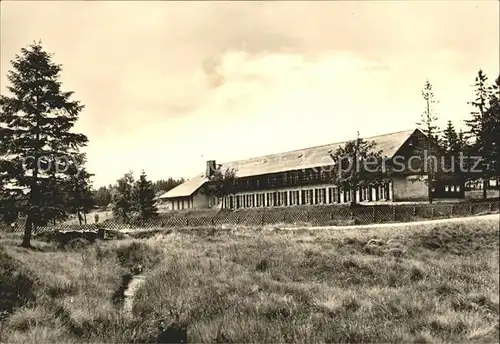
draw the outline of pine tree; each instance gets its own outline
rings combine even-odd
[[[459,145],[459,138],[457,133],[451,121],[450,120],[447,122],[447,126],[443,132],[443,147],[445,151],[448,156],[457,156],[460,150]]]
[[[382,162],[381,151],[377,151],[375,142],[369,142],[360,137],[359,132],[356,140],[346,142],[343,146],[338,147],[335,152],[331,152],[330,156],[334,164],[333,173],[333,183],[345,190],[349,190],[351,194],[351,206],[355,206],[357,202],[356,199],[356,193],[359,187],[373,185],[377,185],[381,183],[384,176],[382,170],[378,168]]]
[[[485,130],[484,135],[485,151],[487,169],[485,173],[488,179],[493,177],[497,179],[497,186],[500,174],[500,75],[490,89],[490,94],[488,104],[488,108],[485,113]]]
[[[480,171],[479,176],[483,181],[483,198],[487,198],[487,191],[488,181],[491,173],[489,165],[490,165],[490,151],[493,138],[491,136],[488,127],[489,119],[487,118],[489,115],[488,106],[491,105],[487,102],[492,98],[492,88],[487,85],[487,77],[482,70],[479,70],[475,80],[474,88],[475,99],[469,103],[474,109],[471,113],[472,118],[465,121],[469,129],[467,133],[470,141],[471,154],[479,156],[482,158],[481,163],[479,166]]]
[[[433,200],[433,190],[434,184],[437,178],[439,164],[432,166],[431,163],[432,158],[440,156],[438,138],[439,128],[436,123],[438,119],[435,110],[435,105],[437,101],[433,92],[431,83],[427,80],[421,93],[425,103],[425,109],[421,116],[421,120],[418,124],[421,129],[426,135],[426,146],[424,150],[425,156],[427,159],[424,161],[425,165],[424,169],[427,176],[426,182],[428,187],[428,200],[430,204]]]
[[[146,173],[143,170],[139,179],[136,184],[137,210],[141,219],[145,220],[149,219],[158,215],[158,210],[156,205],[155,196],[155,191],[153,187],[153,183],[147,179]]]
[[[114,191],[113,200],[113,215],[117,217],[122,219],[125,223],[129,222],[136,205],[136,200],[134,192],[134,181],[133,172],[129,171],[131,172],[126,173],[122,178],[118,179],[116,187]]]
[[[26,215],[26,220],[22,246],[29,247],[34,224],[46,221],[47,199],[42,193],[60,184],[64,174],[57,170],[57,165],[52,163],[54,156],[57,161],[62,157],[70,159],[88,141],[86,135],[70,132],[84,107],[77,101],[70,101],[73,92],[62,92],[59,79],[62,67],[52,62],[52,55],[44,51],[40,41],[22,49],[11,62],[13,69],[7,73],[7,77],[11,85],[7,88],[11,96],[0,95],[0,125],[2,137],[0,141],[0,150],[4,155],[2,159],[8,161],[7,178],[11,189],[21,193],[26,188],[29,192],[29,199],[23,211]]]

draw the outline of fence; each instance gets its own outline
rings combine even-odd
[[[70,225],[64,224],[39,228],[38,231],[51,230],[84,230],[95,231],[99,228],[117,230],[135,228],[182,227],[191,227],[214,226],[225,224],[238,224],[248,226],[254,226],[269,225],[281,223],[292,224],[307,224],[318,226],[341,224],[346,222],[358,224],[393,222],[407,222],[428,219],[434,219],[456,217],[460,217],[498,212],[500,202],[443,204],[397,205],[379,205],[361,206],[352,208],[344,206],[326,206],[320,207],[316,206],[297,208],[278,208],[242,209],[230,212],[222,211],[213,216],[194,217],[177,215],[162,217],[146,221],[137,221],[125,224],[112,220],[108,220],[98,224],[74,224]],[[24,227],[22,223],[7,229],[11,231],[22,231]]]

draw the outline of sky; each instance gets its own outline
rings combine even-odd
[[[96,187],[113,183],[130,169],[139,174],[142,169],[154,180],[175,177],[189,178],[203,172],[206,160],[229,161],[351,139],[359,132],[364,137],[415,128],[424,107],[421,91],[427,78],[432,84],[438,103],[435,110],[443,127],[449,119],[459,128],[469,116],[474,77],[481,68],[492,82],[499,74],[499,2],[492,0],[476,1],[298,1],[254,2],[232,1],[221,2],[71,1],[4,1],[0,2],[1,28],[0,92],[6,94],[6,75],[13,57],[33,41],[41,40],[45,50],[53,54],[53,61],[64,66],[61,78],[64,91],[75,91],[73,98],[86,106],[73,130],[87,135],[90,144],[84,149],[88,158],[87,169],[96,175],[93,180]]]

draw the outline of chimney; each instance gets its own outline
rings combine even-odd
[[[206,171],[205,176],[208,178],[212,176],[215,173],[216,169],[216,161],[214,160],[208,160],[206,163]]]

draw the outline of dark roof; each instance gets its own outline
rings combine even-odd
[[[290,171],[331,165],[332,161],[330,157],[330,152],[334,152],[338,147],[344,145],[346,141],[340,142],[280,153],[224,163],[220,164],[222,169],[232,168],[236,170],[237,178]],[[393,157],[398,150],[417,129],[414,129],[365,138],[366,141],[375,141],[377,150],[381,150],[383,155],[389,157]],[[208,180],[203,173],[179,185],[161,196],[162,199],[190,196]]]

